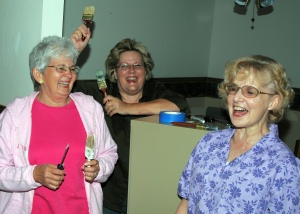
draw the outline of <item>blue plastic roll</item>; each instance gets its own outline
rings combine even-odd
[[[159,118],[159,122],[163,124],[171,124],[171,122],[186,122],[186,114],[183,112],[164,111],[162,111],[161,113],[160,111]]]

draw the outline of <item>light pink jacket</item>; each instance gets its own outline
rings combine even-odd
[[[22,214],[31,214],[34,190],[41,185],[33,180],[33,170],[35,166],[29,164],[28,155],[28,151],[31,133],[31,114],[32,104],[38,92],[33,92],[31,95],[23,98],[17,98],[4,110],[0,116],[0,214],[7,214],[15,213]],[[104,113],[100,104],[95,101],[92,97],[79,93],[73,93],[69,95],[75,103],[80,115],[87,133],[92,132],[95,134],[95,159],[99,160],[100,172],[92,184],[85,182],[85,185],[90,214],[98,214],[102,213],[103,195],[100,183],[106,181],[110,174],[113,172],[114,166],[118,158],[117,151],[117,146],[111,136],[104,119]]]

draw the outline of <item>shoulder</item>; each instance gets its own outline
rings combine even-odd
[[[234,132],[234,129],[222,129],[224,130],[212,131],[211,131],[204,135],[200,140],[197,145],[196,144],[195,150],[202,151],[204,152],[217,150],[225,148],[229,146],[229,143],[230,139]]]
[[[32,104],[35,98],[38,93],[39,92],[34,92],[29,95],[30,96],[20,97],[16,97],[11,103],[6,106],[7,110],[12,113],[13,112],[16,114],[25,114],[30,112],[31,110]]]
[[[5,112],[3,112],[3,119],[7,120],[9,117],[16,127],[21,126],[19,125],[23,122],[29,121],[28,120],[31,116],[31,114],[32,104],[38,92],[34,92],[27,96],[21,98],[17,97],[10,103],[6,106]]]
[[[94,96],[87,95],[81,92],[75,92],[70,94],[71,99],[75,102],[75,104],[77,107],[79,109],[93,113],[96,113],[94,112],[98,110],[96,109],[102,109],[101,105],[92,97]]]
[[[92,102],[94,100],[92,96],[91,95],[87,95],[82,92],[74,92],[70,94],[70,97],[74,100],[80,103],[81,105],[84,102]]]
[[[213,141],[215,143],[219,143],[224,141],[228,141],[231,137],[233,134],[235,130],[233,129],[223,129],[221,130],[215,131],[211,131],[206,134],[202,139],[202,141],[206,142],[210,142]]]
[[[144,92],[152,92],[153,94],[154,90],[164,91],[168,91],[167,87],[163,83],[158,81],[151,78],[151,79],[145,81],[144,88]]]

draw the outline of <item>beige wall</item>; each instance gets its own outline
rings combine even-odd
[[[286,112],[285,119],[278,124],[279,126],[279,135],[282,140],[286,143],[289,148],[293,151],[295,146],[295,141],[300,138],[299,130],[300,124],[299,119],[300,115],[300,111],[296,111],[290,110]],[[187,98],[187,100],[190,106],[193,115],[205,115],[205,111],[208,106],[221,107],[221,100],[216,98],[202,97],[196,97],[192,98]]]

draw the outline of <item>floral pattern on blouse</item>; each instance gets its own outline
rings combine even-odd
[[[226,162],[229,152],[230,140],[236,129],[228,129],[214,132],[210,132],[202,138],[193,150],[189,160],[179,180],[178,191],[179,196],[188,200],[188,214],[216,213],[229,214],[236,213],[247,214],[256,213],[280,213],[284,214],[291,213],[300,213],[300,161],[278,137],[278,130],[277,125],[271,124],[269,133],[264,136],[254,147],[229,163]]]

